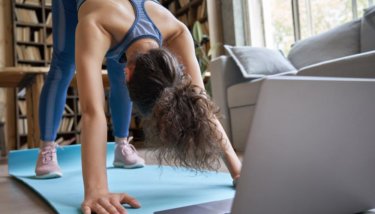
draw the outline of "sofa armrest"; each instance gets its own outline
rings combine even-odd
[[[210,79],[211,83],[213,101],[219,106],[222,116],[220,120],[230,140],[231,139],[231,135],[230,118],[228,106],[227,95],[227,88],[235,84],[259,78],[258,76],[249,78],[244,78],[241,72],[236,64],[232,58],[227,56],[221,56],[212,60],[209,64],[208,70],[210,71],[211,75]]]
[[[317,76],[340,77],[365,78],[375,78],[375,51],[372,51],[353,55],[336,59],[327,61],[309,66],[307,66],[299,70],[297,74],[299,76]]]

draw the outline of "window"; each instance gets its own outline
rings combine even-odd
[[[298,4],[299,8],[299,12],[301,35],[301,39],[306,38],[319,33],[327,30],[344,23],[348,22],[353,19],[352,10],[351,0],[332,0],[328,1],[314,0],[299,0]]]
[[[265,36],[266,46],[268,47],[282,50],[284,52],[288,52],[290,48],[290,44],[294,43],[293,28],[292,3],[291,5],[290,1],[285,0],[269,0],[263,1]]]
[[[281,49],[286,55],[289,51],[291,46],[295,41],[309,37],[325,31],[342,24],[363,16],[363,10],[373,5],[375,0],[328,0],[330,1],[315,0],[245,0],[247,5],[249,29],[248,44],[256,46],[263,46],[275,49]],[[261,11],[257,14],[253,13],[257,9]],[[258,39],[261,34],[262,40]],[[254,38],[258,38],[256,41]]]

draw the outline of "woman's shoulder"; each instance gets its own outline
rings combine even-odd
[[[103,30],[109,32],[113,36],[115,41],[118,40],[122,40],[123,36],[127,33],[133,23],[135,19],[135,14],[132,6],[129,1],[114,1],[92,0],[85,0],[87,1],[81,5],[78,16],[79,22],[83,21],[85,22],[94,23]]]

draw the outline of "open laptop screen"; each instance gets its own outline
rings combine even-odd
[[[260,91],[250,135],[248,139],[241,176],[233,204],[232,214],[262,214],[267,213],[290,214],[298,213],[311,214],[351,214],[370,209],[375,207],[375,80],[361,79],[351,79],[296,77],[276,77],[265,80]]]

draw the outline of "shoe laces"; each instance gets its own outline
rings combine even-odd
[[[123,154],[125,155],[127,150],[126,149],[127,147],[131,149],[132,152],[138,154],[138,152],[137,152],[135,147],[133,146],[135,145],[130,144],[130,141],[134,140],[133,139],[134,138],[132,136],[128,138],[127,141],[123,141],[118,143],[120,145],[124,145],[121,148],[122,155]]]
[[[54,153],[56,153],[56,149],[57,145],[47,145],[49,146],[44,146],[42,149],[41,153],[42,157],[42,162],[43,164],[47,164],[52,161],[53,161]]]

